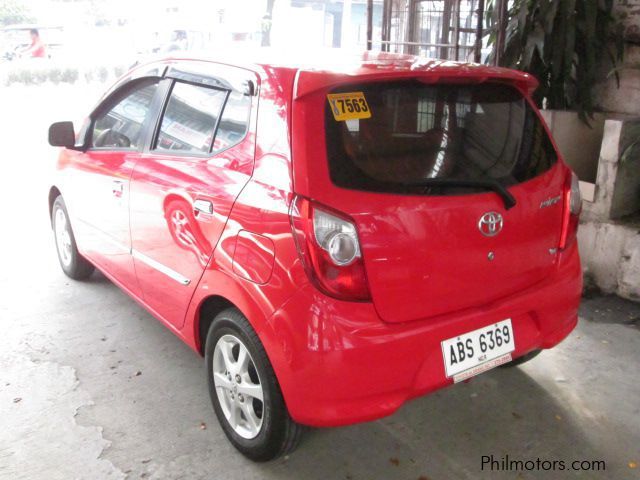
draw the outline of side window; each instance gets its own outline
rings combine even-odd
[[[157,82],[142,84],[130,92],[110,109],[95,119],[92,132],[92,147],[100,148],[137,149],[142,141],[142,129],[149,112],[149,108],[157,88]]]
[[[216,125],[227,96],[227,91],[208,87],[189,84],[177,81],[174,85],[163,117],[155,149],[161,151],[197,153],[210,153]]]
[[[216,134],[213,146],[213,152],[217,152],[231,147],[241,142],[244,138],[248,130],[251,101],[251,97],[242,93],[232,91],[229,95]]]

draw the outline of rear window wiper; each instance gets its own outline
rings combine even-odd
[[[492,190],[502,198],[506,210],[508,210],[516,205],[516,198],[508,191],[506,187],[496,180],[490,179],[463,179],[441,178],[428,178],[414,182],[403,182],[404,185],[420,187],[447,187],[454,188],[459,187],[466,188],[480,188]]]

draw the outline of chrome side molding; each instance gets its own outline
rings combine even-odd
[[[189,285],[192,281],[179,273],[149,257],[134,249],[130,252],[134,258],[144,263],[150,267],[164,274],[170,278],[185,286]]]

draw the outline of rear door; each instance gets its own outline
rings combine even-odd
[[[535,110],[515,88],[499,83],[451,84],[429,84],[411,79],[406,81],[349,85],[332,90],[332,94],[345,93],[366,99],[371,115],[344,115],[334,110],[329,97],[324,100],[325,147],[329,179],[326,188],[312,188],[312,197],[352,216],[356,222],[373,302],[381,317],[388,322],[401,322],[429,317],[487,304],[540,282],[553,271],[561,227],[562,206],[560,201],[566,174]],[[517,202],[512,208],[506,197],[485,186],[470,186],[474,182],[498,182]]]
[[[250,177],[253,169],[254,138],[252,117],[253,91],[246,83],[228,80],[240,74],[230,67],[216,70],[216,74],[199,74],[180,70],[173,66],[167,74],[171,83],[163,111],[148,149],[141,157],[132,175],[130,204],[132,251],[137,274],[147,305],[176,328],[181,328],[189,302],[223,229],[234,201]]]

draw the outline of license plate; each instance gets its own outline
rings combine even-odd
[[[497,323],[463,334],[457,337],[442,341],[442,347],[446,376],[453,379],[456,383],[508,362],[512,360],[511,353],[515,348],[515,341],[510,318]]]

